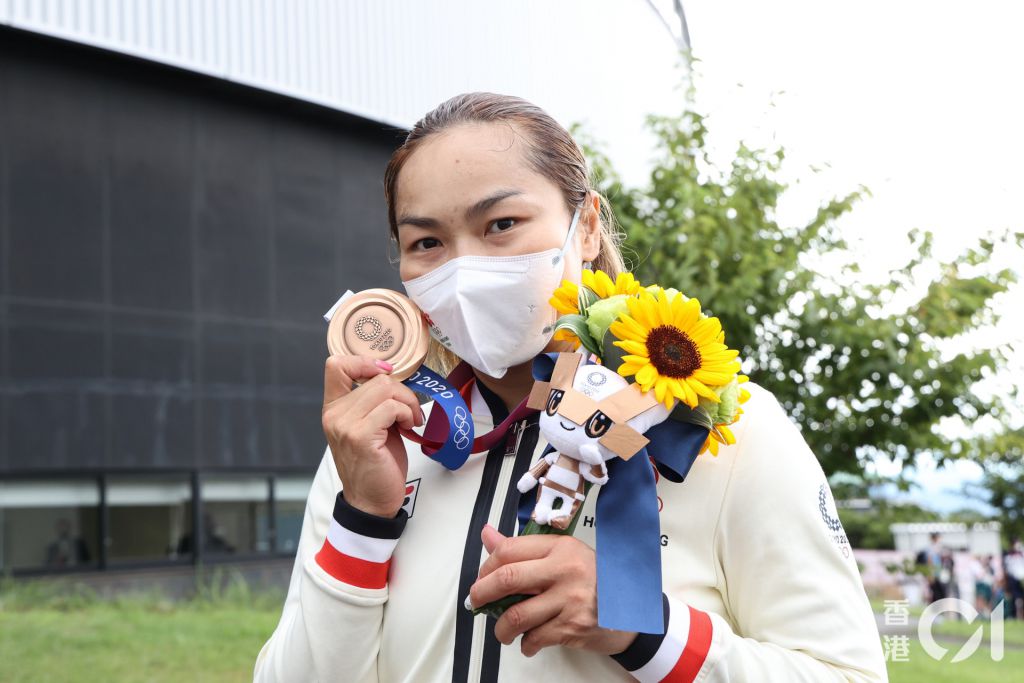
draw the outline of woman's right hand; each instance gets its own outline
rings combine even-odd
[[[367,513],[391,518],[397,514],[404,500],[408,465],[406,450],[397,426],[409,429],[424,424],[424,416],[414,392],[390,376],[391,365],[367,356],[350,356],[332,355],[326,360],[322,426],[342,483],[346,501],[352,506]]]

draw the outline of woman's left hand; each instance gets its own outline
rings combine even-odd
[[[557,535],[538,535],[506,537],[488,524],[481,533],[483,542],[490,555],[480,568],[478,579],[469,590],[473,606],[480,606],[513,594],[529,594],[533,596],[508,608],[495,624],[495,637],[506,646],[522,633],[521,652],[530,658],[546,646],[557,645],[590,650],[604,654],[616,654],[626,649],[636,637],[636,633],[600,628],[597,623],[596,561],[594,551],[583,542],[571,536]]]

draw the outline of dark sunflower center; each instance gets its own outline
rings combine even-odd
[[[660,326],[650,331],[646,342],[646,346],[652,363],[660,375],[676,378],[685,378],[701,367],[701,357],[697,346],[690,337],[676,327],[668,326]]]

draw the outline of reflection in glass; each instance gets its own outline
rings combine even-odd
[[[111,562],[190,558],[190,552],[181,552],[182,540],[191,536],[192,515],[191,488],[188,477],[181,475],[170,477],[109,477],[107,485],[107,502],[109,509],[109,535],[108,556]]]
[[[270,487],[267,476],[240,476],[208,475],[203,477],[200,485],[203,514],[203,552],[210,555],[266,553],[270,551],[269,504]]]
[[[50,481],[16,480],[0,483],[0,573],[17,569],[63,569],[95,567],[98,560],[98,517],[99,489],[96,480],[54,480]]]

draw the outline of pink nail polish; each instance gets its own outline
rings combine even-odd
[[[385,361],[377,359],[379,360],[375,360],[375,364],[380,368],[389,372],[393,371],[393,366],[389,363]]]

